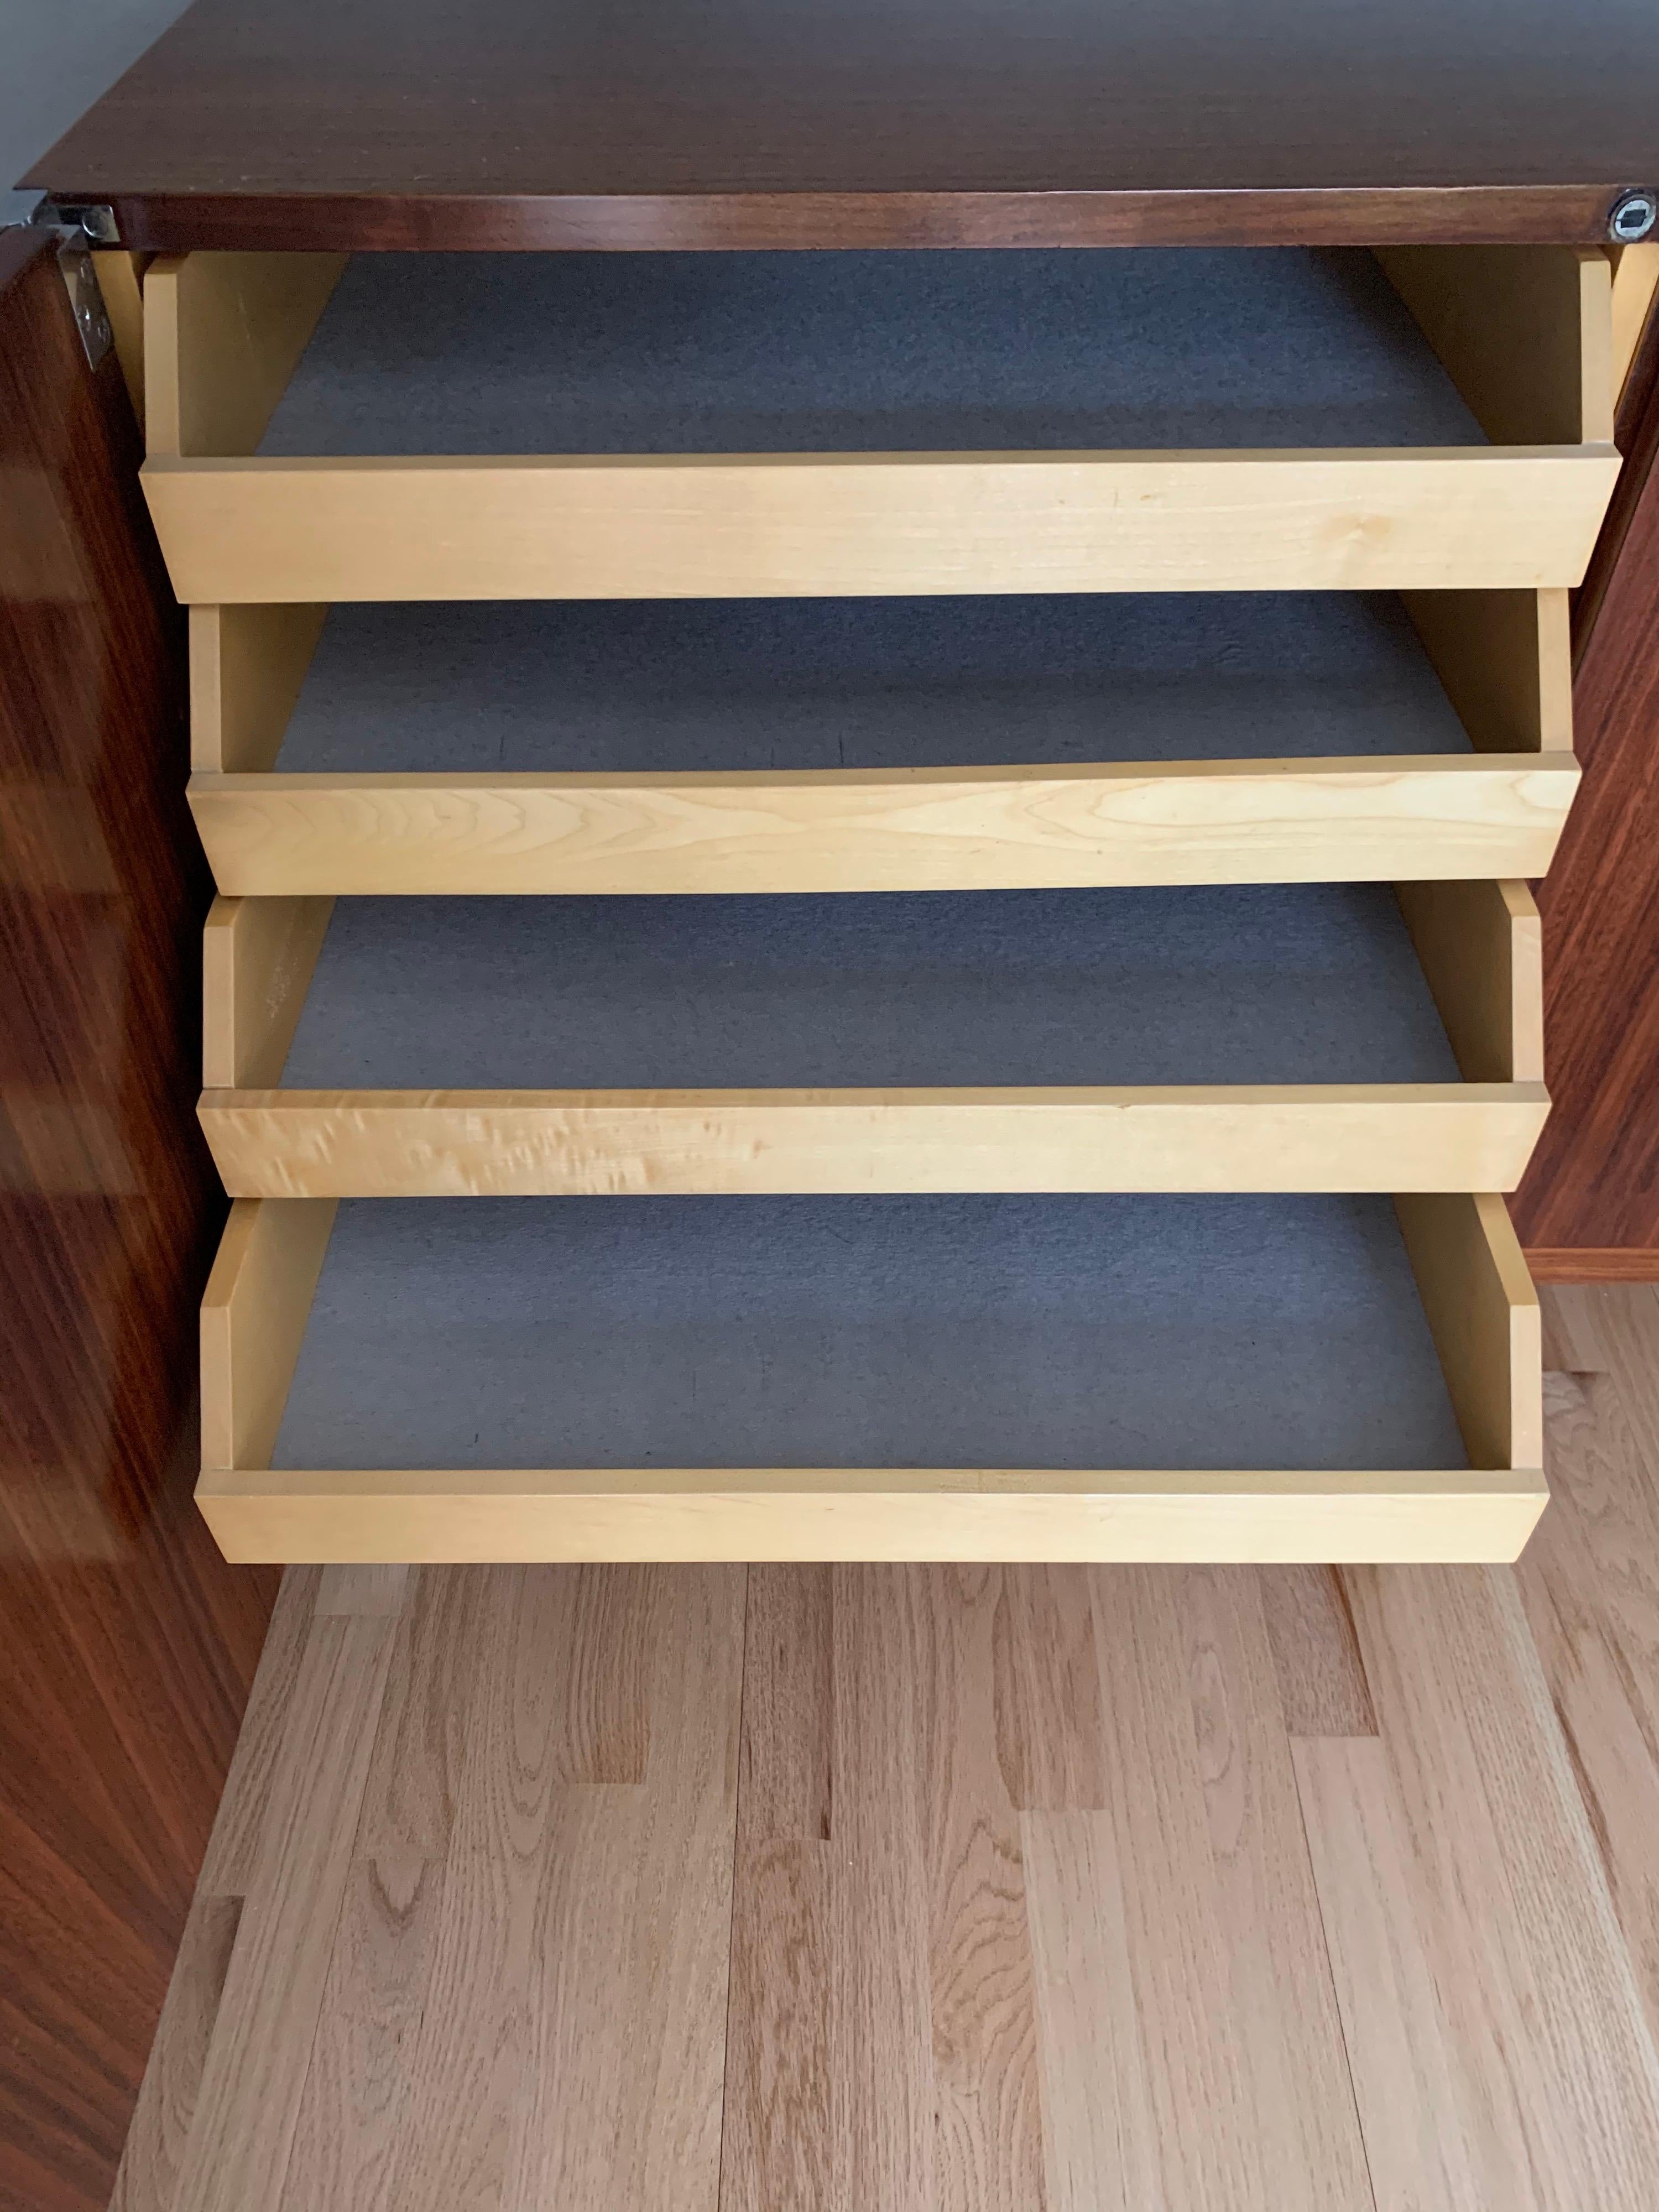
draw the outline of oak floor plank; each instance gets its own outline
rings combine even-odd
[[[1260,1568],[1257,1577],[1285,1725],[1291,1738],[1375,1735],[1376,1720],[1352,1621],[1336,1571],[1326,1566],[1294,1565]]]
[[[1559,1291],[1570,1288],[1578,1292],[1571,1348],[1582,1358],[1587,1350],[1596,1356],[1592,1371],[1607,1371],[1616,1376],[1632,1426],[1651,1456],[1659,1444],[1659,1283],[1559,1286],[1551,1303],[1559,1310]]]
[[[1653,1471],[1659,1437],[1644,1451],[1623,1401],[1622,1374],[1581,1370],[1547,1376],[1545,1402],[1553,1502],[1516,1572],[1528,1620],[1653,2033],[1659,2039],[1659,1487]],[[1655,1326],[1651,1351],[1659,1357],[1659,1326]]]
[[[830,2009],[833,1685],[832,1570],[825,1565],[750,1566],[748,1577],[721,2161],[720,2212],[818,2212],[832,2200]]]
[[[1036,1976],[1048,2212],[1165,2212],[1178,2203],[1163,2186],[1151,2072],[1164,2054],[1148,2046],[1145,2019],[1134,1989],[1123,1869],[1109,1814],[1048,1809],[1023,1814],[1021,1831]]]
[[[1626,1296],[1631,1286],[1588,1284],[1544,1285],[1540,1291],[1543,1362],[1546,1370],[1583,1373],[1607,1371],[1607,1355],[1602,1341],[1602,1317],[1607,1307]]]
[[[412,1571],[406,1564],[348,1564],[326,1565],[320,1571],[315,1610],[319,1617],[356,1614],[395,1616],[404,1609]]]
[[[1107,1803],[1099,1675],[1089,1571],[1078,1565],[1005,1569],[999,1579],[995,1626],[994,1703],[997,1749],[1009,1800],[1017,1809],[1100,1809]]]
[[[289,1571],[124,2166],[116,2212],[1629,2212],[1659,2201],[1659,2064],[1649,2018],[1659,1983],[1659,1300],[1627,1285],[1571,1309],[1549,1395],[1555,1501],[1516,1576],[1508,1571],[810,1567],[421,1568],[391,1613],[389,1580]]]
[[[718,2199],[744,1637],[744,1569],[724,1565],[649,1571],[652,1739],[643,1798],[636,1906],[629,1934],[617,2168],[605,2207],[627,2204],[635,2212],[714,2212]]]
[[[576,1570],[568,1718],[558,1743],[562,1762],[579,1752],[594,1781],[562,1775],[555,1796],[556,1840],[547,1859],[530,1995],[532,2053],[508,2206],[590,2212],[624,2203],[638,2212],[714,2212],[718,2201],[743,1655],[744,1568]],[[631,1716],[599,1663],[606,1649],[617,1652],[617,1682],[633,1683],[645,1711]],[[631,1747],[645,1752],[641,1781],[612,1778],[632,1758]]]
[[[415,1570],[404,1607],[397,1617],[387,1685],[366,1788],[357,1846],[359,1854],[396,1861],[440,1862],[447,1855],[473,1699],[483,1677],[485,1629],[495,1595],[506,1587],[495,1570],[478,1567],[429,1567]]]
[[[242,1900],[198,1889],[187,1918],[118,2172],[110,2212],[171,2212],[241,1912]]]
[[[653,1663],[671,1654],[673,1665],[700,1667],[707,1656],[690,1648],[698,1577],[685,1577],[684,1583],[628,1565],[597,1565],[581,1568],[568,1581],[568,1603],[559,1609],[565,1632],[566,1682],[555,1712],[551,1748],[555,1778],[564,1784],[645,1784],[654,1720],[659,1725],[658,1759],[678,1758],[682,1748],[677,1731],[687,1717],[678,1698],[683,1683],[653,1679]],[[721,1657],[741,1668],[741,1642],[732,1654],[730,1620],[715,1631],[726,1638]],[[531,1587],[545,1589],[554,1579],[532,1569]]]
[[[1420,1568],[1343,1571],[1384,1745],[1398,1785],[1430,1955],[1462,2069],[1463,2110],[1483,2184],[1515,2212],[1634,2212],[1659,2197],[1659,2065],[1516,1591],[1509,1571]]]
[[[1152,2061],[1145,2075],[1152,2106],[1146,2130],[1157,2163],[1157,2203],[1236,2212],[1268,2212],[1273,2202],[1250,2101],[1246,2062],[1232,2020],[1230,1961],[1212,1866],[1173,1581],[1164,1574],[1128,1570],[1112,1573],[1109,1588],[1096,1588],[1095,1617],[1108,1747],[1111,1826],[1124,1870],[1122,1887],[1130,1984]],[[1049,2077],[1088,2061],[1081,2054],[1049,2050],[1043,2066]]]
[[[428,1711],[448,1697],[460,1706],[462,1732],[442,1880],[434,1911],[428,1972],[420,2023],[409,2055],[405,2116],[397,2150],[392,2196],[400,2212],[489,2212],[514,2203],[525,2160],[525,2109],[538,2046],[536,2012],[544,1884],[567,1825],[560,1788],[568,1771],[567,1721],[574,1668],[574,1625],[583,1571],[517,1567],[454,1571],[454,1590],[434,1592],[433,1605],[472,1602],[474,1634],[453,1672],[434,1650]],[[605,1909],[603,1890],[591,1899],[596,1915]]]
[[[834,1697],[833,1570],[826,1565],[757,1565],[749,1570],[746,1592],[739,1813],[743,1835],[756,1841],[826,1842],[830,1836]]]
[[[321,1570],[301,1565],[284,1571],[198,1881],[198,1889],[217,1895],[239,1898],[247,1895],[259,1854],[273,1772],[283,1752],[298,1675],[313,1617]]]
[[[296,1670],[270,1783],[258,1854],[233,1949],[175,2194],[176,2212],[261,2212],[279,2203],[346,1883],[392,1644],[392,1623],[374,1617],[313,1620]]]
[[[837,1566],[832,1571],[833,1673],[832,1834],[836,1848],[831,1902],[830,2081],[833,2203],[870,2212],[936,2212],[929,1883],[916,1800],[921,1741],[921,1634],[915,1613],[915,1578],[897,1567]]]
[[[635,2030],[628,1952],[637,1908],[644,1792],[641,1785],[559,1786],[550,1803],[546,1866],[532,1929],[534,1959],[527,1985],[525,2069],[513,2126],[510,2158],[499,2201],[507,2212],[585,2212],[611,2202],[620,2161],[625,2080]]]
[[[1248,1570],[1212,1572],[1105,1569],[1096,1571],[1094,1607],[1109,1750],[1113,1828],[1122,1867],[1129,1973],[1151,2060],[1146,2070],[1161,2202],[1176,2207],[1368,2209],[1371,2203],[1346,2072],[1340,2028],[1256,1586]],[[1045,2069],[1064,2061],[1045,2053]]]
[[[440,1863],[356,1856],[337,1931],[282,2200],[282,2212],[396,2212],[393,2186],[409,2092],[408,2062],[426,2002],[432,1927],[445,1869]]]
[[[997,1651],[1011,1632],[1020,1645],[1028,1638],[1008,1626],[1007,1578],[1001,1568],[976,1566],[909,1570],[910,1607],[918,1633],[918,1808],[929,1899],[930,2008],[934,2093],[934,2195],[940,2212],[979,2212],[1013,2203],[1042,2212],[1045,2198],[1035,1984],[1018,1815],[1007,1790],[995,1720]],[[1015,1673],[1034,1679],[1038,1658],[1016,1649]]]
[[[1460,2050],[1443,2015],[1429,1947],[1411,1899],[1413,1885],[1409,1834],[1383,1747],[1374,1736],[1297,1740],[1293,1754],[1377,2212],[1486,2212],[1498,2205],[1520,2205],[1523,2177],[1515,2167],[1482,2179],[1468,2136]]]
[[[1255,2126],[1279,2211],[1334,2212],[1336,2207],[1369,2208],[1371,2199],[1335,1993],[1256,1574],[1234,1567],[1183,1574],[1173,1578],[1214,1880],[1231,1972],[1231,2012],[1243,2044]]]

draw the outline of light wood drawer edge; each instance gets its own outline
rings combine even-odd
[[[204,1091],[198,1116],[227,1191],[238,1197],[535,1196],[905,1192],[1389,1191],[1517,1185],[1540,1133],[1549,1103],[1542,1082],[1480,1085],[1322,1085],[1096,1090],[568,1093]]]
[[[1149,590],[1540,588],[1581,582],[1620,465],[1611,447],[1586,447],[1102,455],[1054,453],[594,459],[560,458],[355,459],[328,463],[152,458],[141,477],[177,597],[188,604],[541,598],[569,599]]]
[[[1570,751],[1352,759],[1140,763],[1095,769],[590,777],[198,773],[189,799],[219,890],[231,895],[460,893],[607,894],[1062,888],[1080,885],[1539,876],[1547,869],[1579,779]]]

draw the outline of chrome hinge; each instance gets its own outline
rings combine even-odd
[[[118,234],[112,210],[106,205],[57,203],[49,198],[41,202],[30,218],[33,225],[52,230],[58,238],[58,260],[69,295],[75,319],[88,365],[96,369],[110,350],[113,337],[93,259],[93,246],[118,243]]]
[[[92,245],[117,246],[120,240],[113,208],[106,204],[57,201],[49,197],[39,203],[29,219],[32,223],[62,230],[79,231]]]

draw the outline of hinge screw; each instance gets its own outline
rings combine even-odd
[[[1650,191],[1639,190],[1625,192],[1610,210],[1607,226],[1609,238],[1620,244],[1638,243],[1647,237],[1659,220],[1659,197]]]

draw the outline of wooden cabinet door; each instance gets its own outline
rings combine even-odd
[[[0,233],[0,2203],[103,2211],[275,1590],[272,1574],[226,1567],[192,1506],[196,1304],[223,1205],[197,1127],[199,933],[208,882],[185,803],[184,636],[137,494],[138,439],[117,356],[88,366],[50,238],[12,228]]]

